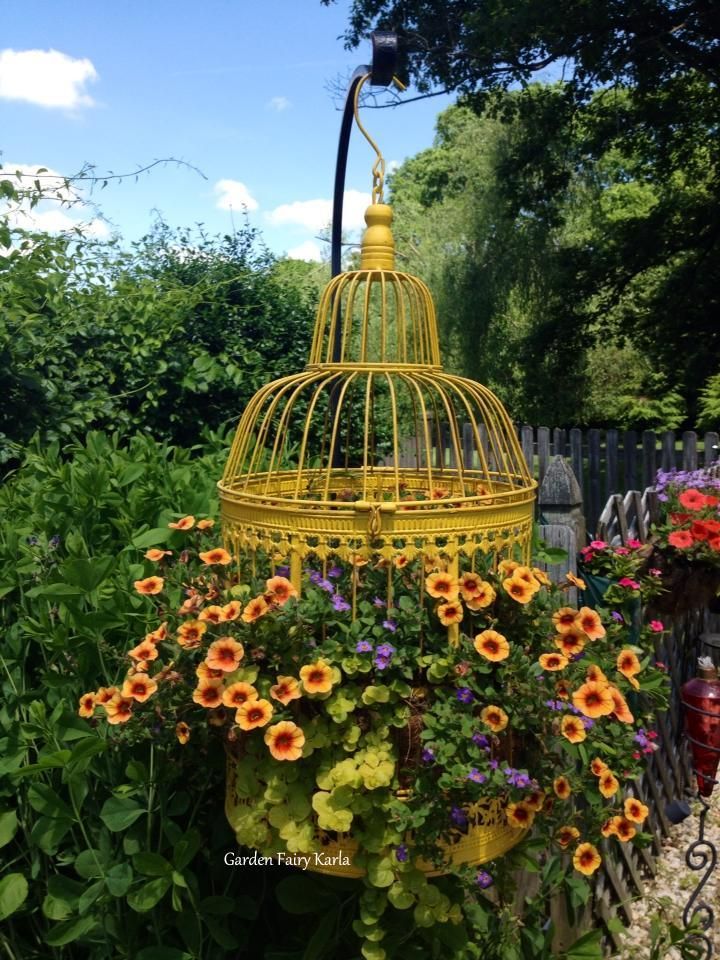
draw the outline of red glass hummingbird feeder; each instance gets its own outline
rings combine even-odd
[[[717,781],[716,776],[720,759],[720,682],[717,669],[708,657],[700,657],[699,662],[698,676],[685,683],[681,689],[681,699],[685,709],[685,732],[690,745],[700,796],[709,797]]]

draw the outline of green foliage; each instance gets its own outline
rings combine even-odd
[[[698,425],[702,429],[716,431],[720,428],[720,374],[716,374],[708,379],[705,384],[700,393],[700,404]]]

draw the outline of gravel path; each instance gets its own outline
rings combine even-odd
[[[690,871],[685,862],[685,853],[690,843],[698,837],[698,813],[700,806],[699,801],[691,801],[692,815],[673,828],[671,836],[665,839],[663,856],[659,861],[656,876],[646,882],[645,897],[633,903],[634,924],[625,932],[623,948],[616,956],[622,960],[651,960],[651,922],[661,917],[682,927],[682,910],[703,873]],[[702,893],[703,898],[715,911],[715,925],[708,933],[714,945],[714,957],[720,958],[720,864],[719,862]],[[720,856],[720,786],[713,791],[710,811],[707,816],[705,835],[716,847]],[[655,955],[668,960],[681,960],[682,955],[677,948],[666,948]]]

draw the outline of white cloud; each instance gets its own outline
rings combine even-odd
[[[287,257],[291,259],[322,262],[322,254],[319,245],[310,239],[287,251]]]
[[[37,180],[41,189],[46,195],[51,194],[53,199],[70,203],[80,201],[80,195],[77,189],[58,172],[50,168],[44,168],[38,165],[33,165],[3,162],[0,166],[0,179],[10,180],[15,189],[20,191],[35,190]]]
[[[92,106],[94,102],[84,89],[86,84],[99,78],[97,72],[89,58],[77,59],[55,50],[31,50],[19,51],[5,49],[0,52],[0,99],[25,101],[48,108],[74,109],[80,107]]]
[[[258,209],[258,202],[254,199],[249,190],[242,182],[230,179],[218,180],[214,187],[215,192],[218,196],[216,207],[223,210],[240,210],[244,208],[250,211]]]
[[[287,109],[291,106],[291,101],[283,96],[276,96],[269,101],[267,105],[270,109],[281,112]]]
[[[44,197],[37,205],[31,206],[30,198],[21,196],[19,200],[8,200],[0,207],[7,216],[10,226],[22,229],[55,233],[70,231],[80,226],[85,234],[100,238],[108,236],[110,231],[104,221],[94,216],[84,219],[71,216],[67,210],[72,209],[87,213],[94,208],[86,206],[82,192],[55,170],[39,166],[19,163],[4,163],[0,169],[0,179],[9,180],[20,193],[35,190],[35,182],[39,181]]]
[[[315,199],[304,201],[297,201],[279,206],[267,214],[268,221],[274,225],[293,224],[313,230],[324,229],[332,220],[332,201],[328,199]],[[343,227],[347,230],[356,230],[365,227],[364,213],[371,200],[370,194],[355,190],[347,190],[344,195],[343,216]]]

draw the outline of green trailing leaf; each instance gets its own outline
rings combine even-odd
[[[111,797],[104,804],[99,816],[111,832],[120,832],[133,824],[140,817],[147,813],[138,803],[130,798]]]
[[[11,873],[0,880],[0,920],[4,920],[20,909],[27,898],[28,894],[28,884],[26,879],[23,874],[17,873]]]

